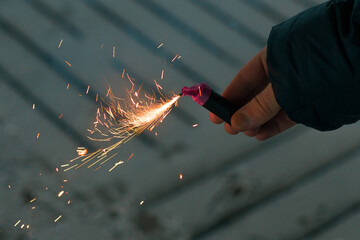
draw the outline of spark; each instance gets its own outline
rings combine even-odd
[[[70,68],[72,66],[69,62],[65,60],[65,62]]]
[[[124,67],[122,74],[122,78],[124,78],[125,70],[125,69]]]
[[[22,220],[18,220],[15,224],[14,227],[16,227],[21,221]]]
[[[126,73],[128,79],[132,85],[133,87],[134,85],[134,84],[130,77],[128,73]]]
[[[37,134],[36,138],[39,139],[40,133],[37,133]]]
[[[66,90],[67,89],[68,91],[70,84],[67,84]]]
[[[33,211],[36,207],[35,206],[31,208]]]
[[[27,225],[26,228],[29,229],[30,227],[30,225]]]
[[[56,172],[59,172],[59,169],[57,168],[55,168]]]
[[[35,108],[35,104],[33,104],[32,107],[33,111]]]
[[[159,44],[157,48],[160,48],[165,44],[161,43],[160,46]]]
[[[63,39],[61,39],[59,44],[58,47],[59,48],[60,48],[63,42]]]
[[[198,126],[198,124],[193,124],[192,127],[194,128]]]
[[[59,119],[61,119],[63,115],[62,113],[59,117]]]
[[[61,197],[64,193],[64,191],[61,191],[58,193],[58,197]]]
[[[21,229],[23,229],[25,225],[26,224],[22,224],[21,227]]]
[[[88,85],[86,92],[86,94],[88,94],[90,89],[90,85]]]
[[[177,53],[174,58],[173,58],[171,62],[174,62],[175,60],[179,55]]]
[[[134,153],[132,153],[128,159],[126,161],[128,162],[134,155]]]
[[[115,46],[113,46],[113,58],[115,58]]]
[[[69,199],[67,203],[69,206],[71,202]]]
[[[66,167],[70,165],[68,164],[65,164],[61,165],[61,167]]]
[[[88,137],[90,140],[106,142],[117,140],[117,142],[109,144],[109,146],[98,150],[92,153],[85,152],[81,154],[84,148],[78,148],[78,156],[68,162],[76,165],[69,166],[65,171],[72,169],[78,169],[85,165],[89,168],[94,167],[96,172],[98,168],[118,154],[110,152],[118,148],[146,130],[152,131],[156,127],[163,121],[173,108],[180,97],[178,94],[170,98],[165,97],[159,90],[163,88],[155,81],[154,81],[161,98],[154,93],[152,94],[142,91],[140,86],[136,91],[133,82],[128,73],[126,73],[127,78],[133,85],[131,90],[127,90],[128,98],[120,98],[115,96],[110,86],[107,86],[107,99],[99,98],[100,106],[96,111],[95,120],[92,128],[87,130],[91,133]],[[117,160],[109,170],[110,172],[125,162]],[[134,154],[132,154],[127,161],[129,161]]]
[[[74,165],[64,170],[64,172],[69,170],[79,165],[77,164]]]
[[[162,70],[161,76],[161,80],[163,80],[164,74],[164,70]]]
[[[110,172],[114,169],[119,165],[123,164],[125,162],[123,161],[118,161],[120,162],[115,163],[113,167],[110,169],[109,168],[109,172]]]
[[[155,79],[154,81],[156,86],[159,92],[161,91],[158,89],[162,89],[162,88],[156,81]]]
[[[144,201],[142,200],[139,204],[139,205],[143,205]]]
[[[84,147],[78,147],[76,151],[77,151],[79,157],[80,156],[85,156],[87,153],[88,152],[86,148]]]
[[[180,173],[179,175],[179,179],[182,180],[183,178],[183,174]]]
[[[65,183],[69,181],[66,179],[63,180],[64,184]]]
[[[57,222],[62,216],[63,215],[59,215],[54,221],[55,222]]]
[[[35,201],[36,201],[37,198],[33,198],[35,199],[30,200],[30,204],[31,203]]]
[[[12,186],[8,185],[8,188],[11,189],[11,187]]]
[[[108,158],[104,161],[101,163],[101,165],[105,163],[109,160],[117,155],[117,153],[115,153],[115,154]]]

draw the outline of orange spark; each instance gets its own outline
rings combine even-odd
[[[161,80],[163,80],[164,74],[164,70],[162,70],[161,76]]]
[[[65,62],[70,68],[72,66],[69,62],[65,60]]]
[[[61,191],[58,193],[58,197],[61,197],[64,193],[64,191]]]
[[[127,72],[126,74],[128,79],[132,85],[133,87],[134,85],[134,84],[129,75],[128,74]]]
[[[165,44],[161,43],[157,48],[159,48],[163,46]]]
[[[87,95],[89,93],[90,85],[88,85],[86,92]]]
[[[86,148],[82,147],[78,147],[77,152],[79,157],[80,156],[85,156],[87,153],[88,152]]]
[[[176,54],[176,56],[172,59],[171,63],[172,61],[173,63],[178,56],[178,54]]]
[[[134,154],[133,152],[127,160],[127,163],[134,155]]]
[[[158,89],[162,89],[162,88],[156,81],[155,79],[154,81],[156,86],[159,92],[161,91]]]
[[[97,110],[93,128],[88,130],[91,136],[87,136],[91,140],[105,142],[118,139],[118,141],[107,147],[100,149],[93,153],[78,154],[79,156],[71,160],[70,163],[75,162],[65,170],[78,169],[86,164],[88,169],[95,166],[95,171],[99,170],[99,166],[105,163],[116,156],[117,153],[113,154],[109,154],[111,151],[116,149],[136,136],[140,134],[145,130],[152,130],[161,123],[171,110],[180,97],[178,94],[169,99],[160,93],[161,86],[155,81],[156,87],[163,98],[157,99],[155,93],[151,94],[144,92],[140,92],[141,86],[136,92],[133,87],[129,90],[127,99],[116,97],[108,85],[107,100],[100,98],[100,106]],[[110,172],[118,166],[124,163],[124,161],[117,160],[108,172]],[[133,83],[128,73],[126,73],[127,77],[131,83]],[[82,152],[84,148],[78,148],[78,153]],[[133,154],[125,161],[127,162],[135,155]]]
[[[182,180],[183,178],[183,174],[180,173],[179,175],[179,179]]]
[[[59,119],[61,119],[63,115],[62,113],[59,117]]]
[[[39,139],[40,133],[37,133],[37,134],[36,138]]]

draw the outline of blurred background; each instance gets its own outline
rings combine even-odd
[[[92,126],[98,105],[95,100],[96,94],[106,95],[106,81],[112,86],[115,93],[130,87],[128,79],[122,78],[123,69],[146,90],[154,89],[154,80],[161,84],[165,93],[179,92],[182,87],[205,82],[221,93],[238,71],[249,59],[265,46],[271,27],[308,8],[320,4],[322,0],[100,0],[1,0],[0,7],[0,239],[29,240],[61,239],[190,240],[241,239],[245,240],[314,239],[325,240],[358,239],[360,219],[360,127],[356,124],[344,127],[337,131],[322,133],[299,125],[268,141],[260,142],[242,135],[234,136],[227,135],[222,127],[211,124],[206,110],[200,107],[189,98],[181,98],[178,105],[155,131],[148,131],[119,148],[115,159],[98,172],[87,168],[64,172],[61,166],[76,155],[76,147],[85,147],[91,152],[101,147],[100,143],[89,140],[87,129]],[[109,172],[115,162],[128,159],[134,153],[131,160]]]

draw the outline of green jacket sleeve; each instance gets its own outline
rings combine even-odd
[[[287,114],[291,120],[322,131],[331,130],[338,128],[345,124],[353,123],[360,119],[360,0],[333,0],[309,9],[286,21],[274,27],[271,32],[268,40],[267,61],[269,76],[277,101]]]

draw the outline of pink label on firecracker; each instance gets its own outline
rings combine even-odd
[[[211,94],[211,88],[207,85],[203,83],[201,84],[197,84],[191,87],[183,87],[181,93],[185,96],[191,96],[195,102],[196,102],[201,105],[204,105],[209,98]]]

